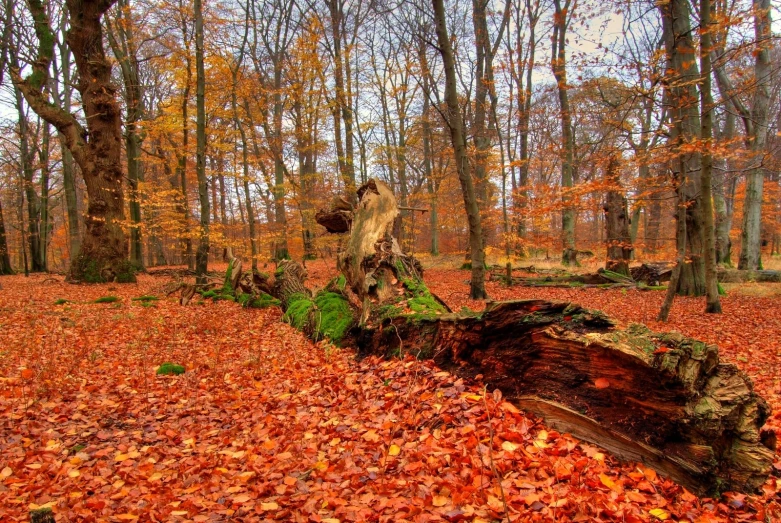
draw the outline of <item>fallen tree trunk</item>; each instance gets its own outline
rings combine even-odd
[[[643,462],[699,494],[728,489],[754,492],[764,483],[771,469],[773,457],[771,438],[760,431],[770,412],[767,403],[753,391],[751,380],[731,364],[720,361],[717,347],[673,333],[654,333],[638,323],[621,330],[605,315],[573,304],[531,300],[489,303],[484,311],[454,313],[424,285],[420,263],[401,251],[391,232],[397,209],[392,192],[383,183],[372,181],[359,189],[359,205],[352,211],[339,209],[341,223],[350,223],[350,236],[337,260],[341,275],[314,296],[304,285],[306,271],[294,261],[283,262],[274,274],[256,284],[280,299],[288,321],[315,339],[325,338],[356,346],[360,354],[409,355],[432,359],[441,367],[501,389],[506,397],[544,418],[549,425],[606,448],[620,458]],[[336,223],[329,212],[321,212],[318,219],[330,224]]]
[[[717,272],[717,278],[720,283],[745,283],[749,282],[766,283],[781,283],[781,271],[769,270],[744,270],[719,268]]]
[[[507,397],[546,419],[551,426],[602,446],[620,458],[642,461],[697,493],[704,493],[717,487],[751,492],[761,486],[770,470],[774,453],[762,443],[760,429],[770,413],[767,403],[753,391],[750,380],[733,365],[720,362],[717,348],[676,334],[657,334],[636,323],[623,331],[601,314],[567,303],[527,300],[489,304],[483,313],[434,316],[404,315],[389,318],[374,328],[362,330],[358,345],[362,353],[395,354],[406,353],[433,360],[440,366],[467,377],[482,375],[482,381],[502,390]]]

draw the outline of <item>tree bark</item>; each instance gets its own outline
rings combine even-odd
[[[753,270],[760,268],[761,262],[761,211],[763,195],[763,187],[766,169],[763,160],[765,154],[768,134],[768,116],[770,101],[770,81],[772,73],[770,58],[771,30],[770,0],[753,0],[755,39],[755,51],[754,79],[756,84],[751,114],[753,133],[747,133],[750,148],[753,154],[753,165],[746,175],[746,183],[741,236],[741,247],[738,268]]]
[[[117,20],[115,24],[107,19],[107,34],[110,45],[119,65],[125,89],[126,128],[125,139],[128,176],[130,226],[130,261],[137,270],[143,270],[143,258],[141,226],[142,221],[139,182],[143,181],[143,165],[141,157],[141,145],[143,140],[139,126],[144,113],[143,107],[142,88],[140,77],[133,22],[128,0],[118,0]]]

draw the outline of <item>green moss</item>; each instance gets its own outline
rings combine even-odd
[[[70,302],[66,299],[60,298],[61,299],[57,299],[54,304],[57,305],[63,305],[68,303]]]
[[[435,315],[438,313],[442,314],[446,312],[445,308],[437,301],[433,297],[429,292],[413,298],[407,301],[409,308],[416,313],[430,315]]]
[[[116,296],[110,295],[106,296],[104,296],[99,298],[94,301],[94,303],[114,303],[120,301],[120,298]]]
[[[721,283],[717,283],[717,288],[719,296],[726,296],[727,294],[726,290],[722,287]]]
[[[395,317],[401,315],[403,311],[402,308],[395,304],[386,304],[388,305],[383,305],[377,308],[376,313],[379,320],[382,321],[386,319]]]
[[[308,326],[310,314],[315,305],[313,301],[307,296],[301,293],[295,293],[288,298],[287,309],[285,312],[283,319],[291,325],[299,330],[303,330]]]
[[[342,295],[330,292],[322,292],[317,295],[314,302],[317,308],[319,315],[317,319],[315,332],[316,338],[327,338],[335,343],[339,343],[354,322],[354,318],[353,313],[348,301]]]
[[[234,290],[231,285],[231,281],[233,268],[233,259],[229,263],[224,280],[222,288],[222,292],[223,296],[234,296]]]
[[[116,283],[134,283],[137,281],[136,276],[136,272],[138,271],[139,267],[127,260],[124,260],[117,268],[117,272],[115,276]]]
[[[643,290],[655,291],[662,290],[666,290],[667,288],[666,286],[660,285],[657,286],[649,285],[643,282],[639,282],[637,285],[638,289]]]
[[[159,300],[160,298],[157,297],[152,295],[142,295],[142,296],[134,298],[131,299],[134,301],[138,301],[146,303],[146,302],[150,302]]]
[[[209,290],[209,291],[202,292],[201,294],[203,298],[216,298],[219,296],[217,292],[213,290]]]
[[[245,293],[241,293],[236,297],[236,301],[243,307],[250,308],[263,308],[280,305],[280,301],[265,293],[261,293],[261,295],[257,297],[253,297],[252,295]]]
[[[176,364],[169,362],[164,362],[156,371],[156,375],[182,375],[185,371],[185,367],[181,365]]]
[[[418,314],[431,316],[448,312],[443,305],[433,297],[428,288],[422,281],[415,278],[402,276],[401,281],[412,296],[407,301],[407,305],[414,313]],[[401,271],[400,274],[406,274]]]
[[[85,282],[90,283],[105,283],[105,282],[101,274],[96,261],[94,260],[89,260],[85,265],[83,271],[83,278]]]

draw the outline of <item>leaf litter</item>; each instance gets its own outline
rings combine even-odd
[[[16,276],[4,278],[0,302],[0,521],[27,521],[29,509],[51,506],[59,521],[293,521],[297,522],[560,521],[775,521],[781,519],[781,479],[770,477],[761,496],[727,493],[718,499],[699,498],[640,464],[619,462],[597,447],[551,429],[502,399],[501,394],[458,378],[425,361],[370,358],[357,360],[352,351],[310,341],[282,321],[279,309],[247,310],[225,301],[180,307],[174,298],[158,300],[155,307],[145,307],[131,298],[161,293],[160,279],[142,275],[136,285],[75,286]],[[778,367],[767,368],[778,361],[781,321],[766,312],[779,302],[730,295],[722,317],[702,317],[698,300],[678,300],[670,327],[720,345],[723,353],[747,371],[774,408],[773,429],[779,429]],[[496,299],[530,297],[571,300],[603,310],[623,321],[645,321],[652,329],[664,328],[647,319],[658,309],[654,293],[633,294],[620,291],[504,288],[489,282],[489,293]],[[467,304],[464,271],[429,271],[427,281],[454,309]],[[166,361],[181,362],[187,369],[183,375],[157,376],[154,370]],[[110,292],[121,300],[100,307],[89,303]],[[67,298],[68,304],[54,305],[54,296]]]

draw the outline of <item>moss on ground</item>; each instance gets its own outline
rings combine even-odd
[[[104,296],[99,298],[94,301],[94,303],[114,303],[120,301],[120,298],[116,296],[110,295],[106,296]]]
[[[261,293],[260,296],[254,297],[250,294],[245,293],[241,293],[236,297],[236,301],[243,307],[250,308],[263,308],[280,305],[280,301],[265,293]]]
[[[149,302],[156,301],[160,299],[156,296],[150,295],[142,295],[142,296],[134,298],[132,298],[132,301]]]
[[[166,362],[161,364],[156,371],[156,375],[182,375],[185,371],[185,367],[181,365],[175,364],[170,362]]]

